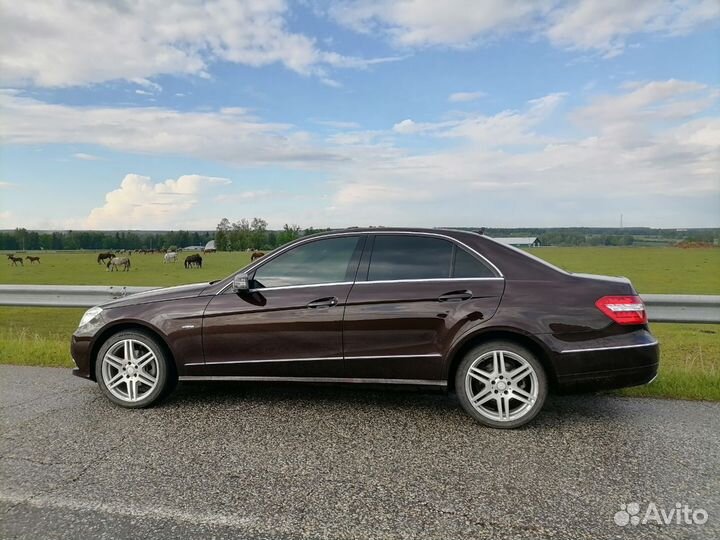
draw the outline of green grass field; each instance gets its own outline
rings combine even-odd
[[[652,294],[720,294],[720,249],[714,248],[686,249],[670,247],[598,247],[559,248],[549,247],[529,249],[533,254],[569,271],[628,277],[632,281],[636,289],[641,293]]]
[[[183,263],[185,255],[179,254],[177,263],[163,263],[163,256],[159,254],[131,254],[131,270],[127,272],[108,272],[105,266],[97,263],[97,252],[77,253],[49,253],[33,252],[41,257],[40,264],[30,264],[26,260],[23,267],[12,266],[4,260],[0,263],[0,283],[7,284],[97,285],[158,286],[166,286],[205,281],[223,278],[247,264],[250,259],[250,253],[246,252],[218,253],[203,255],[203,269],[185,269]]]
[[[539,248],[531,250],[534,254],[570,271],[627,276],[641,293],[720,294],[720,249],[636,248]],[[41,265],[18,267],[0,264],[0,283],[36,284],[135,285],[160,286],[205,281],[224,277],[249,262],[249,253],[219,253],[205,256],[203,270],[185,270],[181,262],[163,265],[161,255],[132,255],[133,268],[130,272],[110,273],[96,263],[96,253],[41,253]],[[692,399],[720,400],[720,325],[653,324],[652,329],[660,341],[662,349],[661,371],[657,380],[651,385],[621,391],[623,395]],[[73,366],[69,354],[69,338],[84,309],[0,307],[0,362],[20,365]]]

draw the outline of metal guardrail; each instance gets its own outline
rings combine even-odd
[[[652,322],[704,323],[720,323],[720,295],[679,295],[645,294],[641,296],[646,305],[649,319]]]
[[[153,289],[158,287],[93,286],[38,285],[0,285],[0,305],[13,306],[60,307],[90,307],[101,304],[136,293]]]
[[[11,306],[66,307],[90,307],[132,294],[152,289],[156,287],[73,286],[53,285],[0,285],[0,305]],[[642,296],[647,308],[650,322],[701,323],[720,323],[720,295],[670,295],[648,294]]]

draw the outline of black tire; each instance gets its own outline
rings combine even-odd
[[[459,400],[465,411],[479,422],[492,428],[512,429],[525,425],[533,419],[541,410],[548,392],[547,376],[539,360],[528,349],[509,341],[499,340],[486,342],[475,347],[466,353],[459,365],[455,375],[455,389]],[[504,376],[494,376],[498,373],[485,368],[493,363],[493,352],[502,352],[507,369]],[[525,364],[531,369],[528,374],[514,382],[508,375]],[[472,376],[468,374],[471,367],[480,369],[486,373],[493,372],[493,376],[488,376],[486,382],[484,373],[480,376],[483,381],[476,377],[479,373],[474,370]],[[536,385],[536,398],[531,399],[520,395],[520,391],[535,395],[534,385]],[[470,402],[474,396],[482,404],[477,407]],[[504,414],[507,409],[507,419],[500,419]],[[517,416],[513,418],[513,409]]]
[[[148,333],[140,330],[125,330],[112,335],[105,341],[99,350],[95,363],[95,371],[96,379],[101,390],[109,400],[118,405],[127,408],[145,408],[155,404],[167,395],[175,386],[177,377],[174,369],[171,365],[172,360],[155,337]],[[103,374],[103,366],[106,353],[127,340],[131,340],[135,343],[134,347],[143,347],[154,354],[156,359],[152,373],[144,373],[157,378],[154,387],[143,383],[135,386],[139,399],[134,400],[124,399],[115,393],[121,393],[122,389],[113,392],[109,389]],[[120,384],[125,384],[125,393],[130,393],[130,384],[120,381]],[[116,375],[122,375],[119,370],[111,366],[104,369],[115,370]],[[138,388],[146,389],[145,395],[140,396]],[[133,373],[138,373],[139,369],[133,368]],[[126,379],[131,377],[123,375]]]

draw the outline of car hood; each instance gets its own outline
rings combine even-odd
[[[102,305],[103,308],[111,308],[142,304],[148,303],[200,296],[199,295],[211,285],[207,282],[199,283],[162,288],[136,293],[111,301]]]

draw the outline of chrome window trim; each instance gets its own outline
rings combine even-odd
[[[572,349],[560,351],[561,354],[565,354],[587,352],[624,349],[633,348],[646,347],[658,345],[658,340],[648,343],[617,346],[600,347],[577,349]]]
[[[427,278],[409,279],[387,280],[382,280],[360,281],[355,282],[355,285],[364,284],[400,283],[429,282],[446,282],[469,281],[502,281],[505,279],[501,277],[486,277],[482,278]]]
[[[274,382],[299,382],[322,383],[342,383],[365,384],[387,384],[410,385],[438,386],[443,387],[447,386],[447,380],[401,379],[365,378],[314,377],[293,377],[271,376],[215,376],[195,375],[179,376],[178,381],[251,381]]]
[[[278,252],[269,254],[246,267],[248,274],[268,262],[276,258],[290,249],[315,241],[329,238],[345,236],[378,235],[382,234],[437,237],[447,240],[462,247],[479,258],[489,266],[497,275],[496,277],[484,278],[445,278],[414,280],[397,280],[379,281],[388,283],[414,281],[432,281],[445,280],[449,281],[466,280],[489,280],[504,279],[504,275],[497,266],[477,251],[463,242],[446,234],[426,231],[417,232],[384,230],[379,229],[370,231],[345,231],[325,234],[321,236],[295,242],[283,248],[278,248]],[[328,285],[334,285],[338,283],[329,283],[325,284],[312,284],[292,286],[285,286],[282,288],[295,287],[306,287]],[[232,280],[215,294],[223,294],[232,284]],[[280,287],[260,289],[252,289],[252,291],[259,291],[273,289],[279,289]],[[369,281],[355,281],[355,283],[373,283]]]

